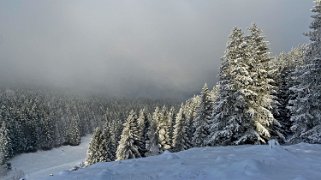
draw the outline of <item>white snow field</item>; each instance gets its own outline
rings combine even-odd
[[[321,145],[315,145],[302,143],[297,145],[285,146],[253,145],[221,147],[215,147],[195,148],[185,151],[177,153],[166,152],[161,155],[152,157],[106,163],[98,163],[86,168],[81,169],[77,171],[63,171],[57,174],[40,178],[47,180],[154,180],[158,179],[165,180],[255,180],[321,180]],[[30,161],[29,165],[34,164]]]
[[[92,135],[88,135],[82,138],[80,146],[64,146],[47,151],[38,151],[34,153],[27,153],[19,155],[15,157],[10,161],[12,164],[12,168],[18,170],[22,170],[25,175],[25,179],[30,180],[42,180],[50,174],[55,174],[66,169],[70,169],[76,165],[78,165],[85,160],[88,147],[91,136]],[[10,179],[10,177],[5,177],[2,179]]]

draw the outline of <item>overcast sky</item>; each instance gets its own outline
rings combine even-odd
[[[166,97],[174,96],[178,93],[184,95],[199,91],[205,81],[211,85],[215,83],[220,62],[220,58],[223,54],[228,36],[235,25],[246,30],[254,21],[261,28],[270,43],[271,51],[276,54],[282,51],[287,51],[301,43],[307,42],[307,38],[301,34],[308,31],[313,0],[307,0],[27,0],[0,0],[0,81],[3,86],[6,82],[31,84],[87,90],[102,91],[114,94]]]

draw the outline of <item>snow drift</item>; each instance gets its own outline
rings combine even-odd
[[[263,180],[275,179],[290,180],[298,180],[321,179],[321,145],[315,145],[303,143],[289,146],[280,146],[273,141],[270,145],[249,145],[239,146],[217,147],[194,148],[189,150],[177,153],[171,153],[167,151],[160,155],[146,158],[118,161],[106,163],[98,163],[88,167],[74,171],[64,171],[54,175],[41,178],[48,180],[114,180],[122,180],[127,179],[136,180],[146,180],[167,179],[165,180],[196,179],[204,180],[211,179],[223,179],[254,180],[258,179]]]

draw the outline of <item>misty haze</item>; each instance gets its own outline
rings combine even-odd
[[[321,0],[113,0],[0,0],[0,180],[138,180],[254,180],[261,179],[290,180],[321,180]]]
[[[205,82],[214,85],[217,80],[217,75],[227,38],[232,28],[236,26],[246,28],[254,22],[262,28],[274,54],[289,50],[296,45],[308,41],[302,34],[307,31],[310,20],[310,10],[313,4],[310,0],[271,0],[267,1],[247,0],[231,0],[225,1],[213,0],[197,1],[171,0],[159,1],[116,1],[112,0],[108,1],[97,0],[91,1],[80,0],[62,1],[35,1],[10,1],[0,0],[0,75],[1,85],[36,85],[107,93],[111,95],[128,96],[171,97],[180,96],[187,97],[199,91]]]

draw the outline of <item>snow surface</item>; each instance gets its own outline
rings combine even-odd
[[[88,147],[90,141],[91,135],[86,135],[88,136],[82,138],[80,146],[64,146],[47,151],[38,151],[34,153],[26,153],[19,155],[15,157],[10,161],[13,169],[19,170],[23,171],[27,180],[42,180],[50,174],[56,174],[61,171],[70,169],[79,164],[85,160]],[[10,177],[0,177],[0,179],[7,179]]]
[[[195,148],[185,151],[177,153],[164,152],[162,155],[145,158],[120,161],[105,163],[98,163],[86,168],[81,169],[77,171],[63,171],[53,176],[44,177],[41,179],[50,180],[123,180],[127,179],[134,180],[154,180],[158,179],[171,180],[208,180],[206,179],[229,180],[233,179],[242,180],[271,180],[321,180],[321,145],[315,145],[303,143],[289,146],[278,146],[276,142],[271,142],[270,145],[251,145],[241,146],[215,147]]]

